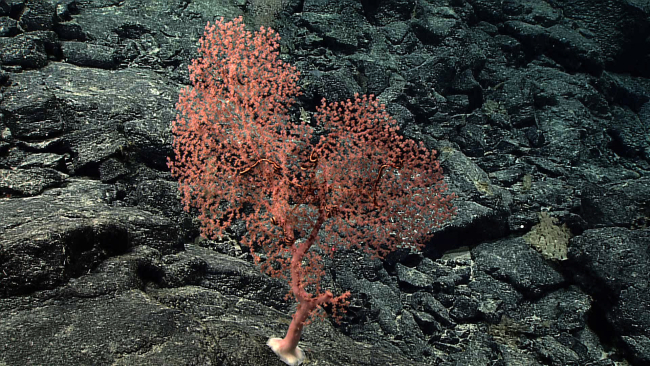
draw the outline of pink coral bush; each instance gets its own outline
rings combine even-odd
[[[336,295],[320,286],[324,272],[323,255],[332,255],[333,251],[357,248],[380,258],[398,248],[421,249],[431,235],[431,229],[449,220],[455,213],[451,202],[455,195],[448,193],[435,152],[399,134],[396,122],[373,96],[358,96],[343,102],[328,103],[324,100],[314,116],[315,127],[308,118],[294,123],[288,114],[301,90],[297,84],[299,74],[295,67],[280,60],[278,50],[279,37],[272,29],[262,28],[256,32],[246,31],[241,17],[229,22],[219,21],[207,26],[198,51],[200,55],[190,66],[191,86],[182,90],[177,104],[178,116],[172,126],[175,156],[168,164],[178,181],[185,209],[197,208],[203,236],[214,238],[222,236],[235,221],[242,220],[248,230],[241,242],[250,249],[255,261],[267,275],[287,280],[298,306],[285,338],[271,338],[267,344],[289,365],[299,365],[305,357],[298,345],[304,325],[326,305],[337,319],[347,304],[350,292]]]

